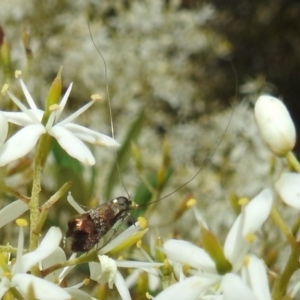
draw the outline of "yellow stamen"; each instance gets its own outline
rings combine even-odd
[[[244,198],[241,198],[238,200],[238,204],[241,206],[248,204],[249,200],[250,199],[246,197],[242,197]]]
[[[249,262],[249,256],[245,256],[243,260],[243,264],[244,266],[248,266]]]
[[[9,86],[8,84],[4,84],[1,90],[1,92],[4,96],[5,95],[7,90],[8,90]]]
[[[97,101],[101,102],[102,100],[103,102],[103,98],[98,94],[93,94],[92,96],[91,94],[91,99]]]
[[[22,71],[20,70],[16,70],[15,73],[15,78],[19,78],[22,74]]]
[[[249,243],[253,243],[255,240],[255,235],[252,233],[248,233],[245,237],[246,241]]]
[[[195,205],[197,202],[195,198],[192,198],[187,201],[186,206],[189,208]]]
[[[137,248],[141,248],[142,244],[142,241],[140,239],[136,244]]]
[[[16,224],[21,227],[25,227],[28,226],[28,223],[26,219],[24,219],[20,218],[16,220]]]
[[[142,229],[148,228],[147,227],[147,220],[145,218],[141,217],[138,218],[139,225],[141,228]]]
[[[57,104],[54,104],[50,106],[49,109],[50,111],[54,111],[59,109],[61,107]]]

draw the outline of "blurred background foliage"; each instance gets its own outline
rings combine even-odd
[[[64,90],[73,81],[74,85],[67,107],[71,112],[85,104],[92,94],[99,93],[105,100],[83,115],[78,122],[106,134],[111,134],[110,117],[107,105],[105,67],[91,40],[88,24],[94,41],[105,59],[116,139],[122,144],[116,156],[107,148],[92,148],[98,161],[94,168],[85,168],[65,155],[58,145],[53,145],[52,154],[44,171],[42,201],[48,198],[66,181],[73,180],[72,194],[79,204],[90,207],[116,196],[129,194],[131,198],[144,205],[170,193],[188,181],[201,168],[200,174],[186,186],[149,209],[150,225],[166,237],[171,235],[197,240],[200,230],[193,217],[182,204],[190,197],[195,197],[207,220],[215,220],[210,229],[225,233],[234,216],[227,200],[230,194],[252,197],[269,184],[268,173],[271,169],[271,155],[260,142],[252,113],[253,102],[260,93],[267,92],[282,97],[287,104],[296,123],[299,109],[299,70],[300,58],[299,35],[300,3],[296,1],[266,1],[234,0],[230,1],[164,0],[139,1],[110,0],[52,0],[46,1],[2,0],[0,12],[1,38],[0,84],[9,83],[11,91],[20,98],[25,100],[13,74],[16,69],[23,70],[23,78],[38,106],[43,107],[48,89],[60,66],[63,66]],[[10,185],[26,195],[30,194],[31,155],[1,171],[1,176]],[[65,231],[69,217],[75,213],[64,200],[54,206],[48,225],[57,224]],[[0,101],[2,110],[16,110],[9,99],[1,95]],[[3,194],[1,208],[11,199]],[[6,228],[3,243],[12,235]],[[119,169],[115,163],[118,157]]]

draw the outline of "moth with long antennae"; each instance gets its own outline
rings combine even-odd
[[[134,209],[156,203],[172,195],[187,185],[192,181],[200,174],[204,167],[213,156],[226,135],[229,126],[234,112],[234,109],[233,109],[225,129],[221,137],[208,157],[205,158],[202,165],[190,179],[170,193],[145,205],[139,205],[135,204],[127,197],[122,196],[115,198],[84,213],[78,215],[68,221],[68,229],[66,235],[67,238],[71,238],[71,250],[74,252],[87,252],[97,245],[98,243],[118,221],[123,221],[130,215],[130,211]],[[91,33],[90,27],[88,23],[89,32],[91,39],[104,64],[106,83],[106,89],[110,118],[112,136],[114,139],[114,131],[111,105],[107,80],[107,68],[105,60],[103,56],[95,43]],[[119,177],[128,196],[128,194],[121,175],[116,153],[115,152],[116,161]]]

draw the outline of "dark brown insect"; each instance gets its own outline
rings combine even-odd
[[[71,250],[74,252],[86,252],[92,249],[107,232],[120,220],[122,221],[128,217],[132,208],[132,201],[125,197],[118,197],[116,198],[87,211],[87,212],[76,216],[68,222],[68,229],[66,235],[67,238],[71,238]]]

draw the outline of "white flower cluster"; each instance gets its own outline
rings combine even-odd
[[[63,121],[59,121],[60,117],[68,99],[73,84],[71,84],[60,102],[51,112],[46,124],[42,124],[45,111],[38,109],[22,79],[18,79],[30,108],[28,108],[10,92],[5,89],[5,91],[22,112],[0,112],[0,165],[3,166],[28,154],[34,147],[40,139],[42,135],[47,134],[55,138],[63,149],[70,155],[87,165],[95,165],[95,159],[91,152],[82,141],[109,147],[114,147],[119,145],[114,139],[102,134],[71,122],[92,105],[94,101],[90,102]],[[95,299],[79,289],[85,282],[81,282],[69,288],[61,288],[59,285],[73,268],[70,264],[77,254],[73,254],[68,261],[63,249],[59,247],[62,237],[62,233],[58,227],[51,227],[36,249],[24,254],[24,233],[23,226],[27,225],[26,221],[18,218],[17,223],[20,227],[19,237],[18,241],[16,262],[11,264],[11,246],[5,250],[6,254],[0,253],[0,299],[7,293],[18,299],[30,298],[47,300],[58,299]],[[136,268],[150,271],[163,264],[150,261],[146,262],[130,261],[115,261],[105,255],[108,251],[111,251],[132,237],[139,240],[147,230],[141,228],[137,222],[99,251],[98,256],[98,262],[90,262],[90,278],[100,283],[107,283],[111,289],[115,284],[123,300],[124,299],[131,299],[127,285],[117,267]],[[0,228],[11,222],[30,209],[30,203],[25,203],[22,199],[13,202],[0,210]],[[24,127],[6,141],[8,130],[8,122]],[[48,270],[58,265],[55,269],[48,274]],[[31,275],[27,273],[34,270]],[[61,272],[56,271],[63,268]]]
[[[257,249],[253,255],[250,249],[256,238],[255,234],[259,232],[272,211],[276,211],[274,200],[275,193],[289,206],[300,210],[300,174],[289,172],[281,174],[274,186],[264,190],[248,203],[241,203],[241,212],[230,229],[224,244],[224,248],[218,251],[218,246],[210,239],[207,247],[206,238],[202,236],[203,248],[183,240],[169,240],[163,246],[163,251],[172,265],[178,282],[172,285],[156,296],[154,300],[175,299],[183,299],[194,300],[198,299],[215,300],[263,300],[280,299],[284,296],[292,300],[299,290],[300,284],[296,284],[277,288],[283,283],[278,283],[281,279],[280,270],[273,287],[269,287],[268,270],[262,258],[257,256]],[[257,101],[255,107],[255,115],[261,135],[266,144],[275,155],[286,158],[295,170],[300,171],[297,162],[291,159],[291,152],[295,146],[296,136],[295,128],[287,109],[281,101],[268,95],[262,95]],[[286,234],[292,248],[297,249],[299,240]],[[196,208],[193,209],[202,226],[207,227]],[[289,231],[286,227],[280,228],[282,224],[279,220],[279,229]],[[299,265],[299,250],[298,254],[294,263]],[[186,264],[190,267],[188,273],[184,272]],[[297,270],[292,268],[290,276]],[[273,212],[275,220],[277,215]]]
[[[263,300],[280,299],[284,296],[293,298],[300,289],[300,285],[283,286],[280,274],[276,277],[274,286],[269,285],[267,268],[263,260],[252,246],[263,225],[271,214],[286,237],[293,251],[297,251],[298,241],[278,216],[274,199],[275,195],[279,196],[287,205],[300,210],[300,175],[295,172],[282,173],[273,187],[268,187],[250,201],[240,201],[240,213],[233,224],[222,247],[201,218],[198,210],[194,206],[193,210],[202,228],[202,248],[183,240],[170,239],[158,250],[163,252],[178,282],[168,286],[153,299],[161,299],[213,300]],[[38,109],[23,81],[19,79],[23,91],[29,106],[27,107],[9,91],[6,92],[22,112],[0,112],[0,165],[3,166],[28,154],[45,134],[56,139],[62,148],[70,155],[86,165],[95,165],[95,158],[82,141],[108,146],[119,146],[114,139],[71,122],[92,105],[92,101],[64,120],[60,121],[60,117],[68,99],[72,86],[70,86],[58,105],[51,107],[49,117],[44,121],[45,112]],[[75,253],[67,260],[63,249],[59,247],[62,237],[60,229],[52,226],[38,246],[24,254],[24,232],[23,227],[27,225],[23,219],[17,219],[20,229],[15,263],[10,259],[11,251],[9,247],[5,251],[0,253],[0,299],[8,293],[17,299],[31,298],[44,299],[94,299],[92,296],[80,290],[84,282],[63,289],[60,284],[80,260],[90,256],[89,252],[77,258]],[[115,285],[122,299],[130,300],[129,287],[136,283],[140,272],[145,271],[149,273],[149,279],[154,275],[162,278],[163,274],[158,268],[163,267],[163,263],[154,261],[145,253],[146,261],[115,260],[109,257],[110,253],[130,240],[136,242],[147,232],[138,221],[97,252],[96,261],[89,260],[90,279],[102,284],[107,284],[110,289]],[[266,144],[276,156],[286,158],[295,171],[300,172],[299,164],[291,152],[295,146],[296,136],[294,125],[287,110],[281,101],[273,97],[264,95],[259,98],[255,107],[255,115],[262,137]],[[14,220],[27,210],[32,210],[29,203],[18,200],[0,210],[0,227]],[[6,141],[8,130],[8,122],[24,127]],[[137,269],[128,278],[124,279],[118,267]],[[75,202],[69,194],[68,201],[76,208]],[[289,272],[291,277],[296,269],[289,270],[287,265],[285,272]],[[295,265],[299,264],[299,253],[295,258]],[[185,270],[187,264],[189,269]]]

